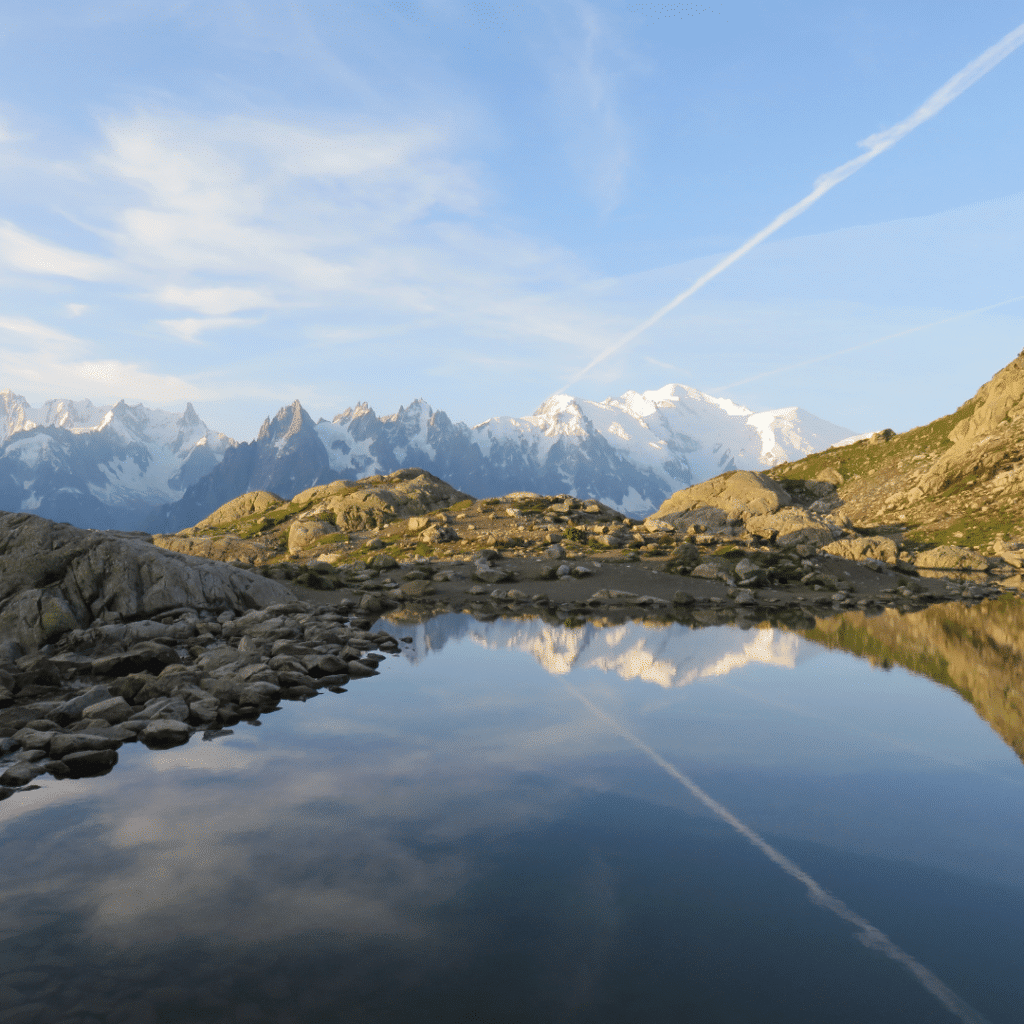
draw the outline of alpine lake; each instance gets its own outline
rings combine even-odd
[[[1018,597],[974,605],[937,605],[918,613],[845,614],[801,628],[630,620],[557,624],[537,617],[478,620],[464,613],[376,624],[403,641],[378,675],[234,727],[230,734],[162,751],[127,744],[109,775],[41,784],[0,804],[3,876],[0,882],[0,1019],[6,1024],[258,1024],[412,1024],[442,1022],[613,1024],[1024,1021],[1024,625]]]

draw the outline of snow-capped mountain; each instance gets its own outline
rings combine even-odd
[[[730,469],[762,469],[830,446],[848,437],[851,432],[794,407],[759,413],[680,385],[669,385],[661,389],[593,402],[558,394],[546,402],[530,417],[495,417],[470,428],[419,400],[389,416],[378,417],[366,403],[315,424],[297,401],[265,422],[256,441],[231,447],[215,469],[151,522],[151,529],[170,532],[193,524],[228,500],[247,491],[263,489],[288,497],[307,487],[337,479],[355,479],[411,467],[423,468],[477,498],[522,490],[593,497],[634,517],[647,516],[672,492]]]
[[[226,435],[209,429],[190,405],[180,414],[120,403],[98,407],[86,401],[52,400],[35,409],[22,397],[5,390],[0,393],[0,507],[10,511],[26,511],[82,527],[139,529],[155,509],[179,499],[189,488],[218,465],[231,441]]]

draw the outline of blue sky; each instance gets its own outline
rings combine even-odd
[[[263,417],[297,396],[316,418],[365,400],[385,414],[419,396],[463,421],[528,413],[559,389],[593,400],[677,381],[758,409],[797,405],[856,431],[914,426],[954,409],[1024,346],[1023,262],[1024,238],[1024,47],[1012,53],[948,105],[627,345],[579,376],[584,367],[810,190],[818,177],[863,152],[858,142],[903,120],[951,77],[1024,21],[1024,3],[692,4],[542,0],[511,5],[460,0],[381,0],[375,3],[113,2],[32,4],[15,0],[0,28],[0,383],[30,398],[120,398],[176,410],[191,400],[207,422],[243,440],[253,437]]]

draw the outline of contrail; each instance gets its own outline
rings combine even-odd
[[[931,118],[997,65],[1024,42],[1024,23],[1008,34],[952,77],[909,116],[895,125],[858,143],[866,152],[819,177],[810,193],[785,211],[700,277],[688,288],[597,356],[564,385],[570,386],[588,373],[595,367],[628,344],[762,242],[805,211],[830,190],[898,142],[917,127]]]
[[[788,875],[805,886],[811,900],[857,928],[857,938],[867,947],[881,952],[908,970],[928,992],[964,1024],[988,1024],[987,1020],[963,1000],[922,964],[895,944],[890,938],[826,890],[802,869],[702,789],[692,780],[568,683],[567,690],[616,733],[645,754],[669,775],[684,786],[692,795],[764,854]]]
[[[728,384],[715,386],[710,390],[715,393],[756,381],[780,373],[803,367],[899,338],[931,328],[944,325],[977,314],[983,313],[1024,299],[1022,295],[983,307],[962,312],[943,319],[915,326],[904,330],[806,360],[770,370]]]

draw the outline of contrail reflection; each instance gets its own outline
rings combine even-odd
[[[769,224],[720,261],[691,285],[647,319],[598,355],[571,379],[566,386],[573,384],[660,320],[670,311],[693,295],[722,272],[807,209],[833,188],[899,141],[921,124],[930,119],[998,64],[1024,42],[1024,23],[1012,31],[953,76],[908,117],[887,129],[871,136],[859,143],[867,151],[819,177],[810,193],[778,216]]]
[[[745,838],[787,874],[804,885],[811,900],[856,927],[858,939],[867,947],[878,950],[907,969],[925,989],[939,1000],[944,1007],[966,1024],[990,1024],[987,1020],[971,1007],[922,964],[899,947],[886,935],[822,887],[801,868],[734,815],[688,777],[610,715],[599,708],[573,686],[567,683],[567,690],[616,733],[645,754],[669,775],[685,787],[693,796]]]

